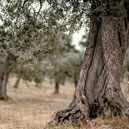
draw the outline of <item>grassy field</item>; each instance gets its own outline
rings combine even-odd
[[[38,88],[34,86],[36,84],[32,83],[29,83],[29,87],[26,87],[26,86],[23,80],[21,82],[18,89],[14,89],[12,86],[14,85],[15,79],[11,79],[9,82],[8,92],[8,96],[11,97],[11,100],[4,102],[5,101],[0,101],[0,129],[42,129],[47,122],[51,120],[50,119],[54,112],[60,109],[62,109],[66,107],[70,102],[71,101],[74,90],[74,86],[68,83],[64,86],[61,86],[60,89],[60,94],[58,95],[53,94],[54,89],[54,85],[49,82],[46,81],[42,86],[41,88]]]
[[[54,85],[48,81],[45,81],[45,83],[43,83],[41,88],[38,88],[34,86],[36,84],[32,83],[29,83],[29,88],[25,85],[24,81],[21,81],[18,89],[14,89],[13,87],[15,80],[15,78],[11,78],[9,82],[8,91],[8,96],[12,98],[11,99],[7,101],[0,101],[0,129],[43,129],[43,128],[46,124],[46,123],[50,121],[51,117],[55,111],[65,108],[71,102],[74,90],[74,86],[70,83],[66,83],[65,85],[60,87],[60,94],[58,95],[53,94],[54,89]],[[128,124],[129,122],[126,120],[121,121],[119,118],[110,121],[114,123],[110,123],[109,121],[105,121],[100,118],[96,119],[97,120],[92,121],[85,127],[83,129],[127,129],[129,126]],[[125,80],[125,84],[121,85],[123,86],[123,91],[126,92],[127,90],[126,82]],[[128,93],[125,93],[126,98],[129,100],[129,96]],[[67,127],[67,129],[75,129],[71,127],[70,127]],[[116,128],[118,124],[120,124],[118,128]],[[125,125],[127,126],[125,128],[124,124]],[[113,125],[112,126],[112,127],[109,126]],[[63,127],[59,128],[60,129]]]

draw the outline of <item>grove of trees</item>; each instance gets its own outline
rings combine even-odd
[[[7,81],[10,73],[12,70],[12,73],[27,80],[34,80],[38,83],[42,82],[44,76],[54,79],[57,90],[60,83],[63,83],[67,77],[72,77],[76,85],[76,87],[72,101],[67,108],[56,113],[51,121],[46,128],[70,121],[74,123],[78,123],[81,121],[86,121],[97,117],[101,115],[104,116],[106,111],[110,110],[112,116],[124,116],[129,117],[129,103],[123,95],[120,85],[123,66],[126,51],[129,44],[129,0],[30,0],[20,0],[16,1],[4,0],[0,0],[0,19],[1,23],[0,28],[0,51],[1,55],[0,74],[0,98],[4,99],[8,98],[6,94]],[[84,56],[70,44],[71,40],[70,35],[75,31],[79,30],[81,27],[85,27],[86,31],[89,31],[88,38],[86,44],[86,50]],[[82,66],[81,64],[81,60],[83,57]]]
[[[66,79],[70,78],[76,83],[78,75],[75,75],[78,71],[75,73],[72,72],[76,69],[73,67],[71,67],[76,65],[76,63],[72,61],[74,57],[79,59],[76,59],[80,61],[78,62],[76,67],[80,67],[82,58],[79,57],[80,51],[76,50],[75,46],[71,44],[72,40],[71,35],[66,33],[62,27],[63,26],[52,27],[43,21],[41,14],[44,14],[46,10],[35,12],[38,9],[34,7],[35,11],[31,8],[40,2],[34,1],[30,3],[26,3],[26,4],[22,1],[1,1],[0,4],[1,9],[0,20],[0,28],[1,28],[0,32],[1,36],[0,43],[0,82],[0,99],[7,100],[8,98],[7,92],[7,88],[9,76],[16,76],[17,78],[16,84],[14,84],[14,88],[18,88],[19,83],[21,79],[25,80],[26,84],[28,84],[27,81],[34,81],[38,87],[43,81],[45,77],[55,80],[55,93],[59,92],[58,90],[59,84],[64,82]],[[70,67],[66,67],[69,65]]]

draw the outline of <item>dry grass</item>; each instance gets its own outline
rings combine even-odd
[[[27,87],[26,86],[23,80],[22,82],[21,82],[18,89],[15,89],[12,87],[15,81],[15,79],[11,79],[9,83],[8,94],[12,99],[8,101],[4,102],[5,101],[0,101],[0,129],[43,129],[44,125],[49,121],[53,113],[58,110],[66,107],[70,102],[71,101],[74,90],[73,85],[67,83],[66,86],[61,86],[61,94],[57,95],[52,94],[54,90],[54,86],[48,82],[45,82],[41,88],[34,87],[34,83],[30,83],[29,85],[31,86]]]
[[[69,124],[67,125],[63,125],[53,129],[129,129],[129,120],[122,118],[115,118],[109,119],[105,120],[107,119],[103,120],[102,118],[98,118],[91,121],[88,121],[87,124],[83,125],[82,123],[81,127],[74,127]]]
[[[8,101],[4,102],[5,101],[0,101],[0,129],[43,129],[43,128],[49,120],[50,121],[51,117],[55,111],[65,108],[69,104],[72,99],[73,94],[74,90],[74,86],[70,83],[66,83],[65,86],[61,86],[61,94],[57,95],[52,94],[54,90],[54,85],[49,82],[46,81],[42,86],[41,88],[34,87],[35,83],[29,83],[29,87],[26,87],[24,81],[21,82],[18,89],[14,89],[12,86],[14,85],[15,79],[16,78],[12,78],[9,82],[8,90],[8,94],[11,98],[13,98]],[[118,118],[110,120],[103,120],[99,118],[89,122],[88,123],[84,128],[82,125],[81,129],[129,129],[129,121],[125,120],[127,119],[122,119],[124,120]],[[55,129],[76,129],[76,127],[72,127],[71,125],[63,125]],[[122,87],[123,91],[127,91],[126,81],[122,84],[123,88]],[[129,94],[125,93],[126,99],[127,97],[129,101]]]

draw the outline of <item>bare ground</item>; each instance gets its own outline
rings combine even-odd
[[[60,109],[67,107],[67,106],[70,102],[71,101],[74,90],[74,86],[68,83],[64,86],[61,86],[60,88],[60,92],[62,92],[58,95],[53,94],[54,88],[53,84],[49,84],[51,83],[46,81],[41,88],[38,88],[34,86],[36,84],[32,83],[29,83],[29,87],[26,87],[24,81],[21,82],[18,89],[15,89],[12,87],[15,81],[15,79],[11,79],[9,82],[8,92],[8,96],[12,98],[8,101],[0,101],[0,129],[42,129],[47,122],[51,120],[50,119],[54,112]]]
[[[0,129],[43,129],[47,122],[49,122],[53,113],[57,111],[66,107],[71,102],[74,90],[74,86],[70,83],[66,83],[65,85],[60,87],[60,94],[58,95],[53,94],[54,90],[54,85],[48,81],[46,81],[42,84],[41,88],[38,88],[34,86],[36,84],[32,83],[29,83],[29,88],[25,85],[24,81],[21,81],[18,89],[14,89],[13,87],[15,80],[15,78],[11,78],[9,82],[8,91],[8,96],[12,98],[11,99],[7,101],[0,101]],[[103,120],[100,118],[97,119],[87,123],[89,124],[80,128],[85,129],[129,129],[129,121],[125,119],[116,118],[116,119],[107,120]],[[129,100],[129,96],[127,80],[124,80],[124,82],[122,85],[122,89],[124,93],[126,98]],[[58,127],[58,129],[74,129],[77,127],[65,126],[61,126],[63,127]]]

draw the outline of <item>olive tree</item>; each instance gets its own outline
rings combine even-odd
[[[88,39],[88,44],[83,61],[80,73],[80,77],[75,91],[73,99],[70,105],[65,109],[57,112],[54,116],[52,121],[48,124],[53,125],[61,123],[68,121],[76,122],[80,120],[84,120],[85,121],[90,119],[95,118],[105,113],[109,108],[114,116],[120,115],[124,115],[129,117],[129,104],[123,94],[120,87],[120,78],[125,54],[129,40],[129,2],[126,0],[84,0],[83,2],[78,0],[76,1],[72,0],[68,3],[71,3],[72,16],[78,16],[74,13],[79,14],[79,19],[82,15],[87,13],[86,7],[85,9],[86,4],[89,4],[89,10],[90,27]],[[54,10],[58,10],[60,6],[64,4],[64,1],[60,2],[57,0],[54,6],[57,8]],[[79,21],[75,24],[81,24],[81,20]]]
[[[50,28],[55,30],[63,30],[71,33],[76,30],[82,26],[89,26],[88,45],[84,56],[82,65],[81,67],[79,80],[75,91],[73,99],[70,105],[65,109],[57,112],[52,120],[49,125],[53,125],[61,123],[68,121],[77,122],[80,120],[87,120],[98,117],[98,114],[104,114],[109,108],[113,115],[124,115],[129,117],[129,102],[125,99],[120,87],[120,77],[122,70],[123,63],[125,54],[129,40],[129,4],[128,0],[66,0],[34,0],[30,1],[24,0],[26,1],[21,1],[23,7],[18,9],[24,10],[29,9],[34,7],[30,6],[28,7],[26,6],[31,5],[35,2],[39,2],[39,9],[36,13],[42,17],[42,24],[48,26],[43,30]],[[49,8],[44,9],[47,2]]]
[[[30,2],[26,4],[22,0],[14,1],[7,0],[3,0],[1,1],[0,2],[0,36],[1,34],[0,43],[0,54],[4,56],[4,60],[5,58],[3,65],[1,65],[0,80],[1,78],[0,85],[0,98],[4,99],[8,99],[6,92],[7,83],[9,74],[9,73],[18,66],[15,65],[19,64],[22,66],[27,67],[30,69],[41,63],[40,62],[46,57],[44,57],[47,53],[51,53],[51,54],[55,53],[58,49],[56,46],[58,40],[57,36],[59,31],[60,32],[64,30],[59,28],[61,27],[53,27],[55,28],[50,27],[48,23],[45,23],[43,18],[41,14],[46,14],[46,13],[45,9],[39,13],[36,8],[34,8],[36,1]]]

